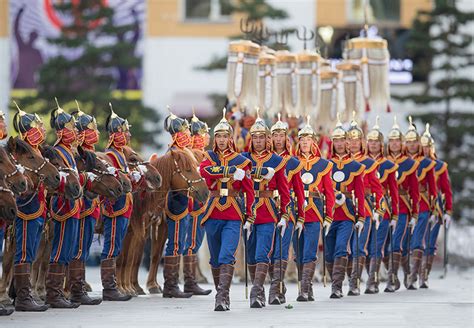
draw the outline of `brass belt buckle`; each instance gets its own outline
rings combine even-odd
[[[309,198],[309,190],[305,190],[304,193],[305,198]]]
[[[279,193],[278,190],[274,190],[273,193],[273,198],[278,198],[279,197]]]
[[[260,197],[260,191],[258,190],[255,191],[255,196],[256,198]]]
[[[222,197],[227,197],[228,195],[228,190],[227,188],[224,188],[220,189],[219,195]]]

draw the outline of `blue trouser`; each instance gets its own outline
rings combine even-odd
[[[272,256],[274,236],[275,232],[275,223],[266,223],[262,224],[253,225],[251,234],[247,243],[247,256],[248,264],[269,263]]]
[[[185,244],[183,252],[183,255],[192,255],[197,253],[201,246],[204,238],[205,230],[201,225],[202,217],[203,219],[204,214],[202,214],[197,216],[193,216],[189,215],[182,220],[186,220],[186,229]]]
[[[15,260],[15,264],[24,263],[31,263],[35,260],[38,248],[40,243],[41,235],[44,223],[44,218],[40,217],[30,220],[23,220],[17,217],[14,222],[15,226],[15,241],[16,245]]]
[[[425,235],[427,231],[428,222],[430,214],[428,211],[424,211],[419,213],[417,224],[415,226],[411,240],[410,249],[413,250],[417,249],[422,250],[424,250],[425,246]]]
[[[186,223],[185,218],[176,221],[167,217],[168,235],[168,239],[165,250],[165,256],[177,256],[182,254],[184,249],[186,232]]]
[[[405,256],[408,254],[408,238],[407,234],[409,233],[408,225],[409,221],[408,214],[399,214],[397,223],[395,231],[393,234],[393,247],[392,252],[402,252],[402,255]]]
[[[348,255],[349,251],[350,244],[349,244],[353,229],[354,223],[348,219],[343,221],[333,221],[331,225],[328,233],[326,237],[326,261],[331,263],[334,262],[335,258],[343,257]]]
[[[294,230],[294,224],[291,220],[288,224],[283,237],[281,238],[282,244],[283,245],[281,249],[282,256],[281,257],[282,260],[287,261],[288,259],[289,253],[289,249]],[[274,249],[272,257],[272,264],[276,261],[280,260],[280,231],[278,228],[275,234],[274,246]]]
[[[1,254],[3,250],[3,246],[5,231],[5,226],[4,226],[0,228],[0,252]]]
[[[428,249],[428,255],[435,255],[436,250],[437,248],[436,244],[440,229],[442,225],[443,224],[437,223],[436,223],[430,232],[429,242]],[[427,239],[429,238],[427,237],[426,237]]]
[[[241,232],[241,220],[223,220],[210,218],[203,224],[207,235],[207,239],[210,255],[210,264],[214,269],[224,264],[235,264],[235,255],[239,243]]]
[[[375,220],[372,224],[372,226],[369,244],[369,258],[373,258],[376,253],[376,259],[381,259],[385,254],[385,245],[388,239],[389,225],[390,220],[382,220],[376,234],[375,232],[376,224]],[[377,235],[377,238],[374,237]]]
[[[321,226],[320,222],[308,222],[304,224],[304,228],[299,238],[298,239],[297,232],[295,232],[293,240],[293,246],[296,254],[295,259],[298,265],[312,262],[316,261],[317,257],[318,246],[320,235]]]
[[[57,263],[66,265],[73,259],[75,246],[79,229],[79,219],[74,218],[70,218],[63,221],[59,221],[53,220],[54,228],[54,234],[50,259],[50,263]]]
[[[86,218],[80,219],[79,230],[73,253],[73,258],[81,261],[86,262],[89,256],[90,247],[91,247],[94,235],[94,231],[96,222],[95,218],[91,216],[87,216]]]
[[[101,260],[113,258],[117,257],[121,251],[123,240],[126,234],[129,222],[129,219],[123,216],[118,216],[114,218],[103,216],[104,232],[104,246],[101,255]]]
[[[368,254],[368,247],[372,224],[372,220],[370,216],[369,216],[365,218],[364,227],[358,238],[359,240],[359,248],[358,252],[359,256],[367,256]],[[355,231],[354,230],[354,234],[352,234],[351,241],[351,254],[348,256],[351,258],[357,256],[357,246],[356,248],[357,243]]]

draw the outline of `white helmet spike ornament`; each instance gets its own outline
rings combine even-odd
[[[234,134],[233,133],[233,129],[231,125],[229,123],[226,118],[226,108],[224,107],[222,111],[223,112],[223,116],[219,123],[214,127],[214,131],[213,132],[214,136],[218,133],[227,133],[230,135]]]

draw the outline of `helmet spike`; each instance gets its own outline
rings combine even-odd
[[[307,120],[307,125],[310,125],[310,115],[308,114],[306,118]]]
[[[277,115],[278,121],[281,121],[281,114],[280,111]]]
[[[63,109],[60,107],[57,97],[54,97],[57,107],[57,114],[59,114],[63,112]]]
[[[380,119],[379,115],[377,115],[375,121],[374,129],[380,129],[379,121]]]
[[[340,111],[339,113],[338,111],[336,116],[337,120],[336,127],[342,127],[341,117],[340,116]]]
[[[21,110],[19,106],[15,100],[13,100],[13,102],[15,105],[20,116],[22,116],[26,113],[25,112]]]

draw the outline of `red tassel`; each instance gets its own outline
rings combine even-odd
[[[366,112],[370,112],[370,106],[368,102],[366,102],[365,110]]]
[[[387,113],[391,113],[391,108],[389,104],[387,104],[387,110],[386,108],[387,112]]]

